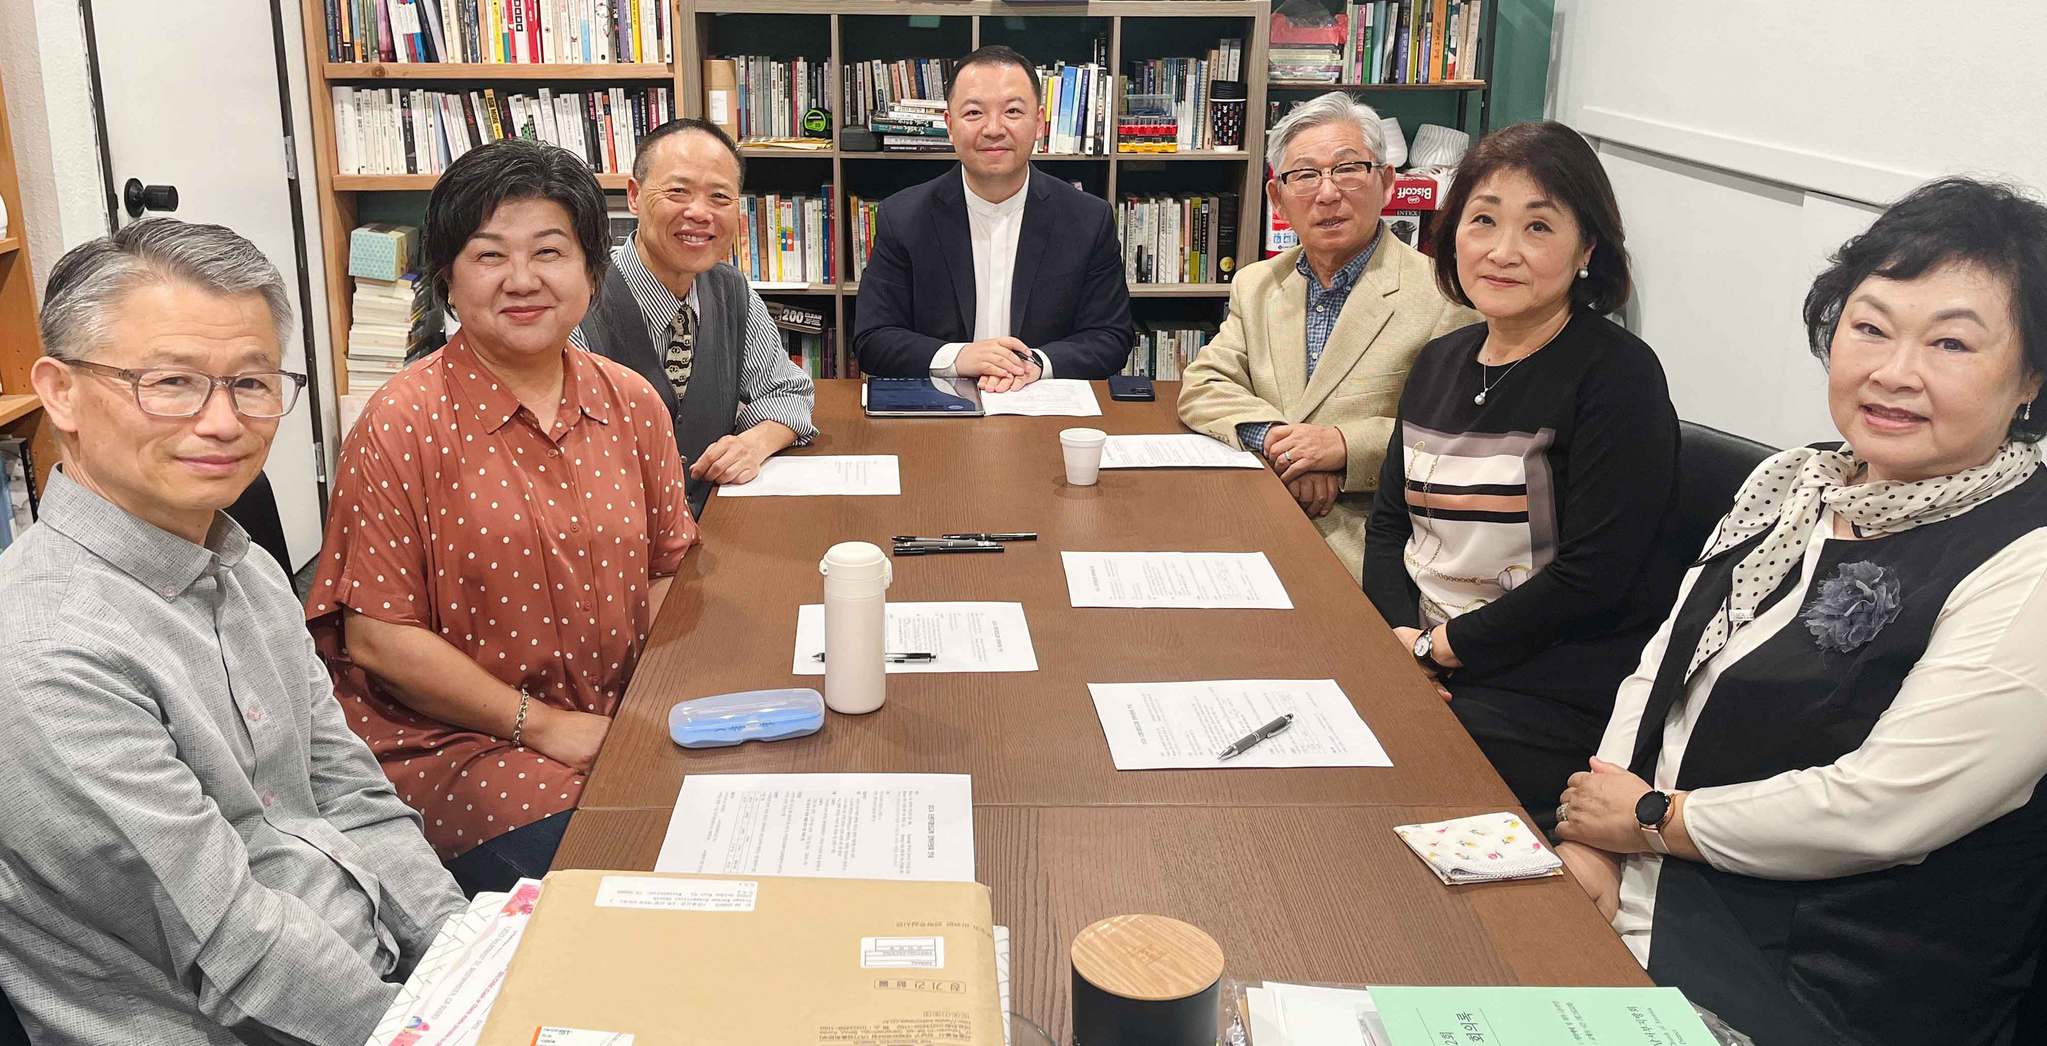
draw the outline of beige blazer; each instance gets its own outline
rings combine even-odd
[[[1310,423],[1336,426],[1343,434],[1347,455],[1340,495],[1330,513],[1313,521],[1354,578],[1361,578],[1366,526],[1403,386],[1420,348],[1435,338],[1483,319],[1475,311],[1449,303],[1435,287],[1433,261],[1382,228],[1380,244],[1345,304],[1312,377],[1307,373],[1305,339],[1308,280],[1296,271],[1299,246],[1240,270],[1232,286],[1228,313],[1217,335],[1185,369],[1177,409],[1186,426],[1241,448],[1236,426],[1246,423]]]

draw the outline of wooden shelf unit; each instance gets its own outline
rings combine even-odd
[[[0,436],[27,438],[35,472],[32,494],[41,490],[58,458],[54,426],[49,424],[30,385],[29,373],[41,353],[35,281],[30,259],[26,221],[6,105],[4,84],[0,84],[0,200],[8,217],[8,235],[0,240]],[[12,509],[0,504],[0,512]]]

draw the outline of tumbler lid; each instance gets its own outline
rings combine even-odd
[[[1185,922],[1151,913],[1111,917],[1090,925],[1077,935],[1071,948],[1073,970],[1097,988],[1125,998],[1152,1001],[1183,999],[1204,992],[1220,980],[1225,964],[1221,948],[1206,932]]]
[[[857,582],[886,579],[889,574],[887,559],[878,547],[872,543],[855,541],[835,544],[826,553],[820,564],[820,572],[833,580]]]

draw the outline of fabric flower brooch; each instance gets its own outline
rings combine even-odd
[[[1816,596],[1803,614],[1806,626],[1822,649],[1840,653],[1853,651],[1871,640],[1902,611],[1902,585],[1895,572],[1888,567],[1868,561],[1843,563],[1834,574],[1819,585]]]

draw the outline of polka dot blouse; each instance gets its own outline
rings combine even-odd
[[[349,658],[342,626],[344,607],[386,622],[427,629],[470,657],[496,678],[558,708],[612,716],[651,628],[649,580],[672,575],[698,534],[684,497],[684,472],[664,405],[647,381],[626,368],[577,348],[566,349],[564,386],[556,419],[549,431],[485,368],[459,334],[446,348],[408,367],[379,390],[345,441],[318,571],[306,612],[350,725],[370,745],[401,797],[423,815],[426,836],[445,860],[499,834],[574,807],[586,778],[566,765],[497,737],[427,718],[394,697]]]

